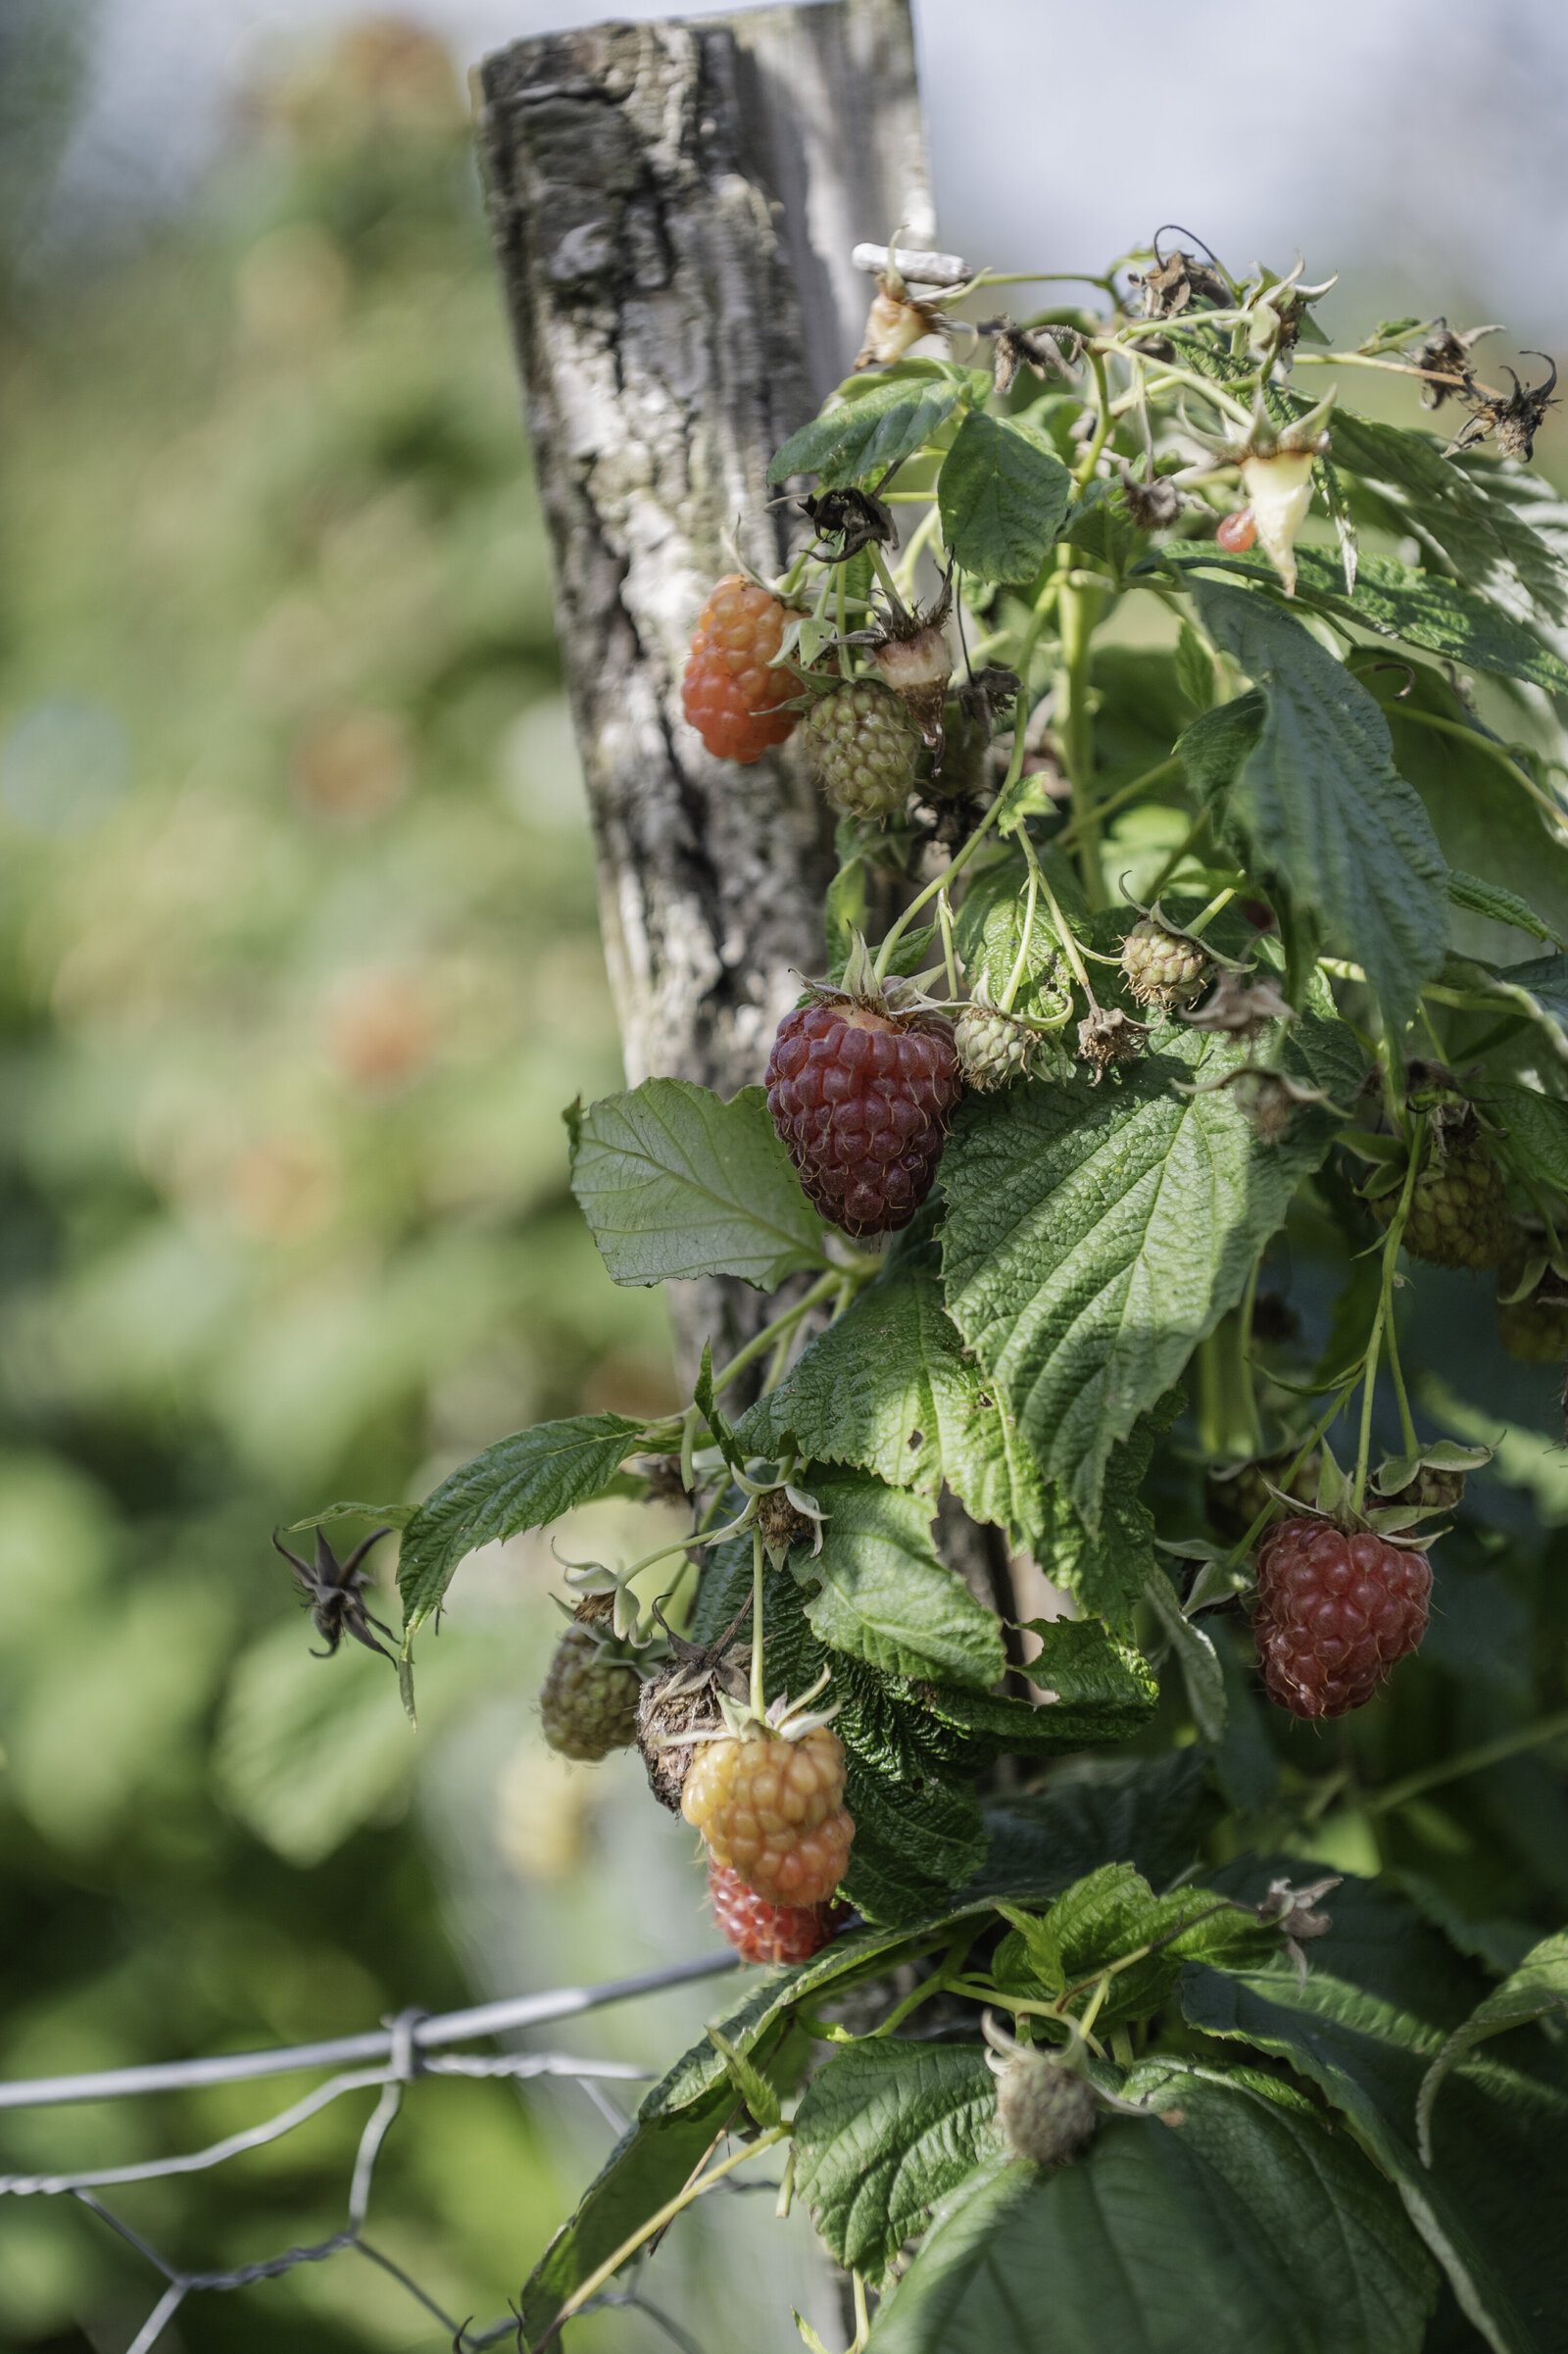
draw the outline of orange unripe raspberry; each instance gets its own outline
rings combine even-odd
[[[777,598],[738,573],[719,580],[700,613],[684,676],[682,698],[684,714],[711,754],[747,765],[788,737],[797,723],[798,711],[781,708],[797,690],[789,671],[767,666],[779,653],[787,623],[787,611]]]
[[[794,1741],[754,1726],[744,1739],[726,1738],[699,1744],[682,1795],[682,1814],[703,1836],[711,1861],[734,1871],[747,1887],[773,1903],[806,1908],[827,1900],[843,1876],[856,1827],[844,1805],[845,1760],[842,1744],[830,1728],[818,1727]]]

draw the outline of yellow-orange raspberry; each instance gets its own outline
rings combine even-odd
[[[717,582],[700,615],[683,681],[683,712],[710,753],[747,765],[786,739],[797,725],[798,711],[783,708],[798,689],[788,670],[770,667],[781,647],[788,617],[784,605],[766,590],[736,573]]]
[[[818,1727],[794,1741],[755,1727],[745,1739],[726,1738],[699,1745],[682,1793],[682,1813],[703,1836],[711,1860],[734,1871],[745,1885],[773,1903],[799,1907],[825,1902],[843,1876],[856,1826],[844,1805],[845,1762],[842,1743],[830,1728]]]

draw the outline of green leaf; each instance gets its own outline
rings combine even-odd
[[[748,1452],[775,1457],[792,1446],[808,1461],[846,1463],[873,1472],[892,1487],[913,1489],[934,1504],[945,1483],[975,1518],[1002,1526],[1018,1545],[1035,1546],[1042,1530],[1041,1482],[1032,1458],[979,1367],[964,1357],[960,1339],[943,1304],[936,1247],[928,1244],[899,1255],[839,1320],[811,1343],[783,1381],[750,1409],[738,1427],[739,1442]]]
[[[1328,1899],[1333,1929],[1310,1947],[1311,1972],[1303,1987],[1288,1963],[1247,1973],[1191,1964],[1184,1969],[1183,2002],[1188,2021],[1207,2035],[1235,2038],[1282,2057],[1320,2087],[1397,2188],[1411,2222],[1449,2276],[1462,2310],[1497,2354],[1559,2354],[1568,2343],[1568,2307],[1561,2295],[1560,2220],[1568,2201],[1568,2065],[1532,2030],[1458,2061],[1433,2122],[1434,2165],[1423,2167],[1414,2142],[1420,2084],[1449,2035],[1471,2016],[1486,1988],[1475,1973],[1403,1902],[1370,1884],[1348,1879]],[[1273,1869],[1301,1872],[1298,1862],[1245,1868],[1255,1893]]]
[[[1021,418],[999,417],[977,409],[965,417],[945,459],[937,485],[944,544],[960,568],[984,581],[1026,582],[1040,570],[1066,515],[1073,494],[1072,477],[1044,431]]]
[[[1144,1594],[1171,1645],[1174,1657],[1181,1672],[1189,1703],[1200,1740],[1215,1746],[1225,1738],[1228,1702],[1223,1671],[1210,1635],[1185,1616],[1165,1570],[1155,1567],[1147,1581]]]
[[[1488,1079],[1484,1097],[1488,1115],[1503,1131],[1509,1160],[1522,1176],[1568,1195],[1568,1104],[1510,1081]]]
[[[914,453],[938,430],[968,391],[967,378],[945,376],[899,377],[879,382],[853,401],[835,400],[825,413],[793,435],[776,454],[768,469],[768,480],[777,484],[796,474],[816,473],[822,488],[839,487],[876,477]]]
[[[1098,1619],[1026,1622],[1041,1639],[1041,1650],[1027,1665],[1028,1680],[1052,1697],[1037,1706],[1006,1696],[949,1686],[920,1686],[920,1694],[933,1717],[1001,1753],[1054,1755],[1097,1742],[1128,1739],[1147,1724],[1157,1702],[1157,1687],[1143,1653],[1119,1640]]]
[[[964,2182],[977,2164],[994,2154],[995,2082],[978,2045],[865,2041],[838,2055],[812,2077],[796,2116],[797,2185],[821,2235],[838,2261],[864,2274],[881,2275],[905,2241],[922,2229],[930,2206]]]
[[[1416,2113],[1419,2153],[1425,2167],[1433,2164],[1432,2137],[1433,2107],[1445,2080],[1462,2057],[1485,2039],[1568,2008],[1568,1932],[1556,1934],[1534,1946],[1519,1968],[1479,2004],[1469,2019],[1449,2035],[1422,2080]]]
[[[1208,711],[1180,736],[1175,747],[1191,790],[1203,808],[1222,819],[1233,784],[1242,772],[1262,735],[1267,713],[1265,697],[1255,689]]]
[[[1384,556],[1360,556],[1354,597],[1344,594],[1341,561],[1320,550],[1298,548],[1298,599],[1303,607],[1333,613],[1388,638],[1400,640],[1475,668],[1524,680],[1555,693],[1568,689],[1568,665],[1493,600],[1459,583]],[[1160,560],[1180,570],[1217,569],[1268,583],[1274,578],[1271,565],[1261,555],[1223,556],[1210,545],[1163,549]]]
[[[1368,519],[1393,534],[1411,533],[1446,561],[1471,590],[1493,599],[1521,621],[1530,622],[1539,614],[1553,622],[1568,619],[1568,576],[1552,549],[1516,511],[1534,487],[1532,478],[1487,456],[1446,459],[1434,437],[1337,410],[1331,425],[1333,461],[1373,486]]]
[[[1208,712],[1215,704],[1216,680],[1214,661],[1210,648],[1186,619],[1180,623],[1175,659],[1177,682],[1185,699],[1200,714]]]
[[[764,2133],[781,2124],[782,2114],[778,2093],[749,2057],[736,2048],[716,2025],[710,2024],[706,2032],[723,2061],[725,2072],[756,2125]]]
[[[1420,795],[1447,863],[1525,903],[1547,936],[1568,936],[1568,847],[1551,831],[1520,766],[1496,756],[1502,748],[1441,673],[1422,663],[1389,669],[1361,667],[1363,682],[1379,701],[1391,732],[1396,765]],[[1490,907],[1450,916],[1449,943],[1458,953],[1510,958],[1520,953],[1518,942],[1494,919]],[[1500,920],[1513,926],[1519,911],[1509,907]]]
[[[761,1088],[748,1088],[727,1104],[710,1091],[686,1081],[655,1078],[626,1093],[599,1101],[583,1116],[571,1159],[571,1186],[613,1281],[631,1286],[711,1274],[736,1275],[768,1292],[800,1268],[822,1268],[821,1222],[809,1206],[772,1126]]]
[[[403,1534],[398,1574],[407,1627],[412,1631],[437,1608],[455,1570],[466,1556],[478,1547],[554,1521],[572,1508],[605,1493],[640,1435],[642,1425],[622,1415],[606,1412],[541,1424],[498,1442],[449,1475],[414,1512]]]
[[[412,1504],[374,1505],[354,1501],[340,1501],[287,1526],[286,1534],[297,1534],[320,1528],[330,1528],[342,1519],[383,1523],[390,1528],[403,1530],[418,1508]]]
[[[1180,1410],[1181,1394],[1173,1391],[1136,1423],[1128,1441],[1112,1447],[1106,1460],[1098,1530],[1092,1536],[1062,1490],[1054,1484],[1046,1490],[1046,1530],[1035,1553],[1052,1580],[1071,1593],[1085,1609],[1125,1630],[1155,1567],[1153,1515],[1142,1499],[1142,1490],[1156,1441]]]
[[[1169,2001],[1185,1959],[1262,1963],[1279,1947],[1279,1933],[1208,1888],[1188,1887],[1159,1897],[1130,1863],[1108,1863],[1066,1890],[1042,1918],[1004,1904],[998,1908],[1013,1926],[993,1956],[992,1972],[998,1986],[1025,2000],[1056,2000],[1119,1960],[1125,1965],[1112,1976],[1096,2021],[1106,2030],[1124,2021],[1147,2018]],[[1133,1962],[1124,1958],[1152,1943],[1158,1948]]]
[[[1516,964],[1500,965],[1479,957],[1468,960],[1478,985],[1489,989],[1502,1001],[1514,1003],[1528,1017],[1541,1023],[1558,1055],[1568,1060],[1568,955],[1560,954]],[[1454,966],[1461,979],[1465,977],[1463,964]]]
[[[1363,965],[1389,1018],[1401,1023],[1413,1017],[1422,982],[1440,970],[1447,934],[1444,861],[1420,800],[1394,766],[1388,726],[1373,697],[1294,618],[1260,597],[1199,578],[1197,592],[1209,633],[1265,691],[1267,712],[1262,735],[1230,787],[1229,815],[1249,835],[1259,868],[1288,892],[1293,904],[1321,917],[1335,946]]]
[[[746,1455],[733,1427],[716,1404],[713,1384],[710,1342],[705,1342],[698,1374],[693,1391],[693,1400],[704,1419],[715,1447],[731,1471],[744,1470]]]
[[[1504,923],[1537,939],[1560,947],[1565,943],[1516,893],[1450,866],[1446,881],[1450,904],[1492,921]]]
[[[898,1676],[938,1678],[983,1689],[1003,1675],[1005,1661],[999,1622],[940,1560],[929,1544],[930,1511],[920,1500],[869,1477],[817,1481],[814,1492],[826,1516],[821,1553],[813,1557],[798,1551],[790,1565],[802,1588],[817,1589],[805,1613],[815,1635],[833,1647]]]
[[[1024,856],[1016,853],[987,865],[968,885],[955,921],[955,941],[971,993],[983,993],[999,1003],[1007,987],[1023,943],[1027,911],[1029,871]],[[1063,1015],[1071,1005],[1071,980],[1058,947],[1043,895],[1037,901],[1035,918],[1013,1009],[1020,1014],[1049,1020]],[[1054,858],[1048,851],[1043,863],[1069,922],[1080,904],[1077,880],[1064,859]]]
[[[1031,1898],[1054,1895],[1107,1860],[1130,1860],[1151,1884],[1165,1885],[1190,1866],[1196,1855],[1207,1805],[1203,1757],[1195,1747],[1159,1756],[1087,1760],[1058,1769],[1043,1792],[992,1800],[984,1810],[992,1843],[983,1874],[968,1893],[991,1893]]]
[[[1239,1299],[1257,1249],[1280,1223],[1298,1181],[1324,1158],[1331,1126],[1316,1110],[1304,1111],[1281,1145],[1262,1147],[1226,1090],[1177,1096],[1172,1083],[1218,1079],[1240,1056],[1173,1028],[1157,1033],[1157,1050],[1097,1090],[1085,1082],[1018,1085],[987,1106],[961,1111],[947,1157],[949,1214],[943,1237],[949,1309],[960,1332],[1006,1394],[1021,1431],[1093,1535],[1101,1528],[1102,1487],[1111,1447],[1177,1379],[1193,1348]]]
[[[1181,2115],[1181,2125],[1107,2117],[1078,2161],[1050,2176],[1020,2165],[980,2170],[945,2202],[907,2272],[875,2317],[867,2354],[1418,2354],[1436,2290],[1434,2272],[1388,2186],[1354,2145],[1250,2074],[1171,2060],[1143,2062],[1125,2080],[1127,2096]]]

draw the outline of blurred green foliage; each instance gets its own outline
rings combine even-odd
[[[510,1428],[583,1406],[659,1407],[670,1387],[661,1306],[609,1284],[565,1194],[562,1103],[616,1084],[617,1054],[596,934],[590,844],[551,637],[550,589],[460,92],[445,51],[421,34],[366,25],[293,80],[259,91],[193,214],[106,265],[56,255],[14,295],[0,453],[0,2073],[15,2076],[351,2032],[405,2004],[467,2000],[406,1801],[416,1759],[488,1690],[526,1692],[543,1593],[492,1579],[488,1617],[430,1647],[417,1742],[400,1715],[391,1669],[363,1651],[321,1664],[268,1534],[333,1494],[405,1495]],[[572,2195],[513,2091],[430,2084],[381,2168],[376,2236],[463,2313],[499,2311]],[[117,2200],[164,2247],[202,2266],[238,2262],[338,2228],[359,2101],[243,2165]],[[0,2344],[74,2348],[124,2342],[154,2299],[146,2268],[68,2200],[0,2211]],[[351,2257],[243,2295],[193,2300],[177,2324],[183,2347],[408,2345],[418,2320],[397,2287]],[[197,2144],[264,2115],[299,2085],[5,2118],[0,2168],[110,2163]],[[39,170],[46,141],[4,143],[8,185]]]

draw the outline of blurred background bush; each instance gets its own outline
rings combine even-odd
[[[139,18],[72,0],[15,0],[0,20],[0,2071],[9,2077],[362,2029],[381,2013],[609,1973],[698,1950],[708,1936],[679,1828],[632,1801],[636,1770],[566,1768],[542,1747],[530,1700],[556,1624],[542,1545],[511,1545],[466,1570],[441,1643],[426,1645],[419,1734],[409,1734],[386,1667],[366,1651],[321,1666],[310,1653],[273,1529],[332,1496],[418,1495],[452,1463],[525,1421],[585,1407],[648,1412],[673,1401],[662,1308],[605,1279],[565,1190],[561,1106],[618,1081],[618,1057],[596,934],[589,837],[551,633],[548,576],[455,59],[438,33],[394,22],[344,25],[172,123],[159,211],[136,210],[81,123],[114,119],[113,97]],[[1495,1528],[1453,1544],[1450,1598],[1407,1688],[1407,1741],[1373,1726],[1396,1770],[1423,1741],[1485,1738],[1562,1698],[1557,1539],[1568,1484],[1550,1451],[1550,1378],[1524,1377],[1494,1350],[1475,1304],[1441,1290],[1433,1312],[1471,1377],[1470,1398],[1525,1426],[1512,1488],[1494,1482]],[[376,2236],[460,2314],[502,2309],[609,2136],[574,2089],[426,2084],[377,2189]],[[1537,1757],[1428,1807],[1428,1895],[1507,1951],[1509,1925],[1568,1898],[1568,1810]],[[339,2223],[356,2120],[335,2112],[244,2165],[122,2202],[183,2259],[219,2267],[326,2233]],[[79,2353],[123,2346],[153,2300],[145,2268],[65,2202],[0,2210],[0,2345]],[[164,2343],[302,2352],[440,2344],[395,2285],[350,2256],[233,2297],[192,2299]],[[1472,114],[1453,131],[1463,59],[1425,61],[1450,161],[1469,139],[1496,234],[1406,282],[1384,238],[1352,255],[1371,308],[1468,315],[1504,268],[1536,335],[1561,317],[1522,257],[1530,221],[1499,211],[1482,74],[1467,66]],[[0,2167],[101,2164],[192,2145],[253,2121],[273,2093],[196,2096],[3,2119]],[[793,2342],[778,2332],[779,2266],[799,2250],[737,2259],[746,2200],[690,2220],[665,2259],[721,2346]],[[660,2063],[708,2007],[699,1992],[606,2018],[577,2045]],[[1147,231],[1148,144],[1124,203],[1089,176],[1062,218],[1093,260]],[[960,241],[1001,233],[962,160],[944,74],[932,76],[943,223]],[[1386,148],[1356,184],[1308,142],[1294,169],[1306,220],[1342,227],[1389,184]],[[631,2316],[582,2330],[585,2351],[657,2341]],[[487,17],[485,34],[600,13],[586,5]],[[615,1506],[564,1535],[564,1550],[614,1547]],[[1229,233],[1248,157],[1196,227]],[[1355,1823],[1329,1818],[1325,1848],[1376,1864]],[[932,7],[928,49],[958,38],[963,11]],[[1433,141],[1424,186],[1456,177]]]

